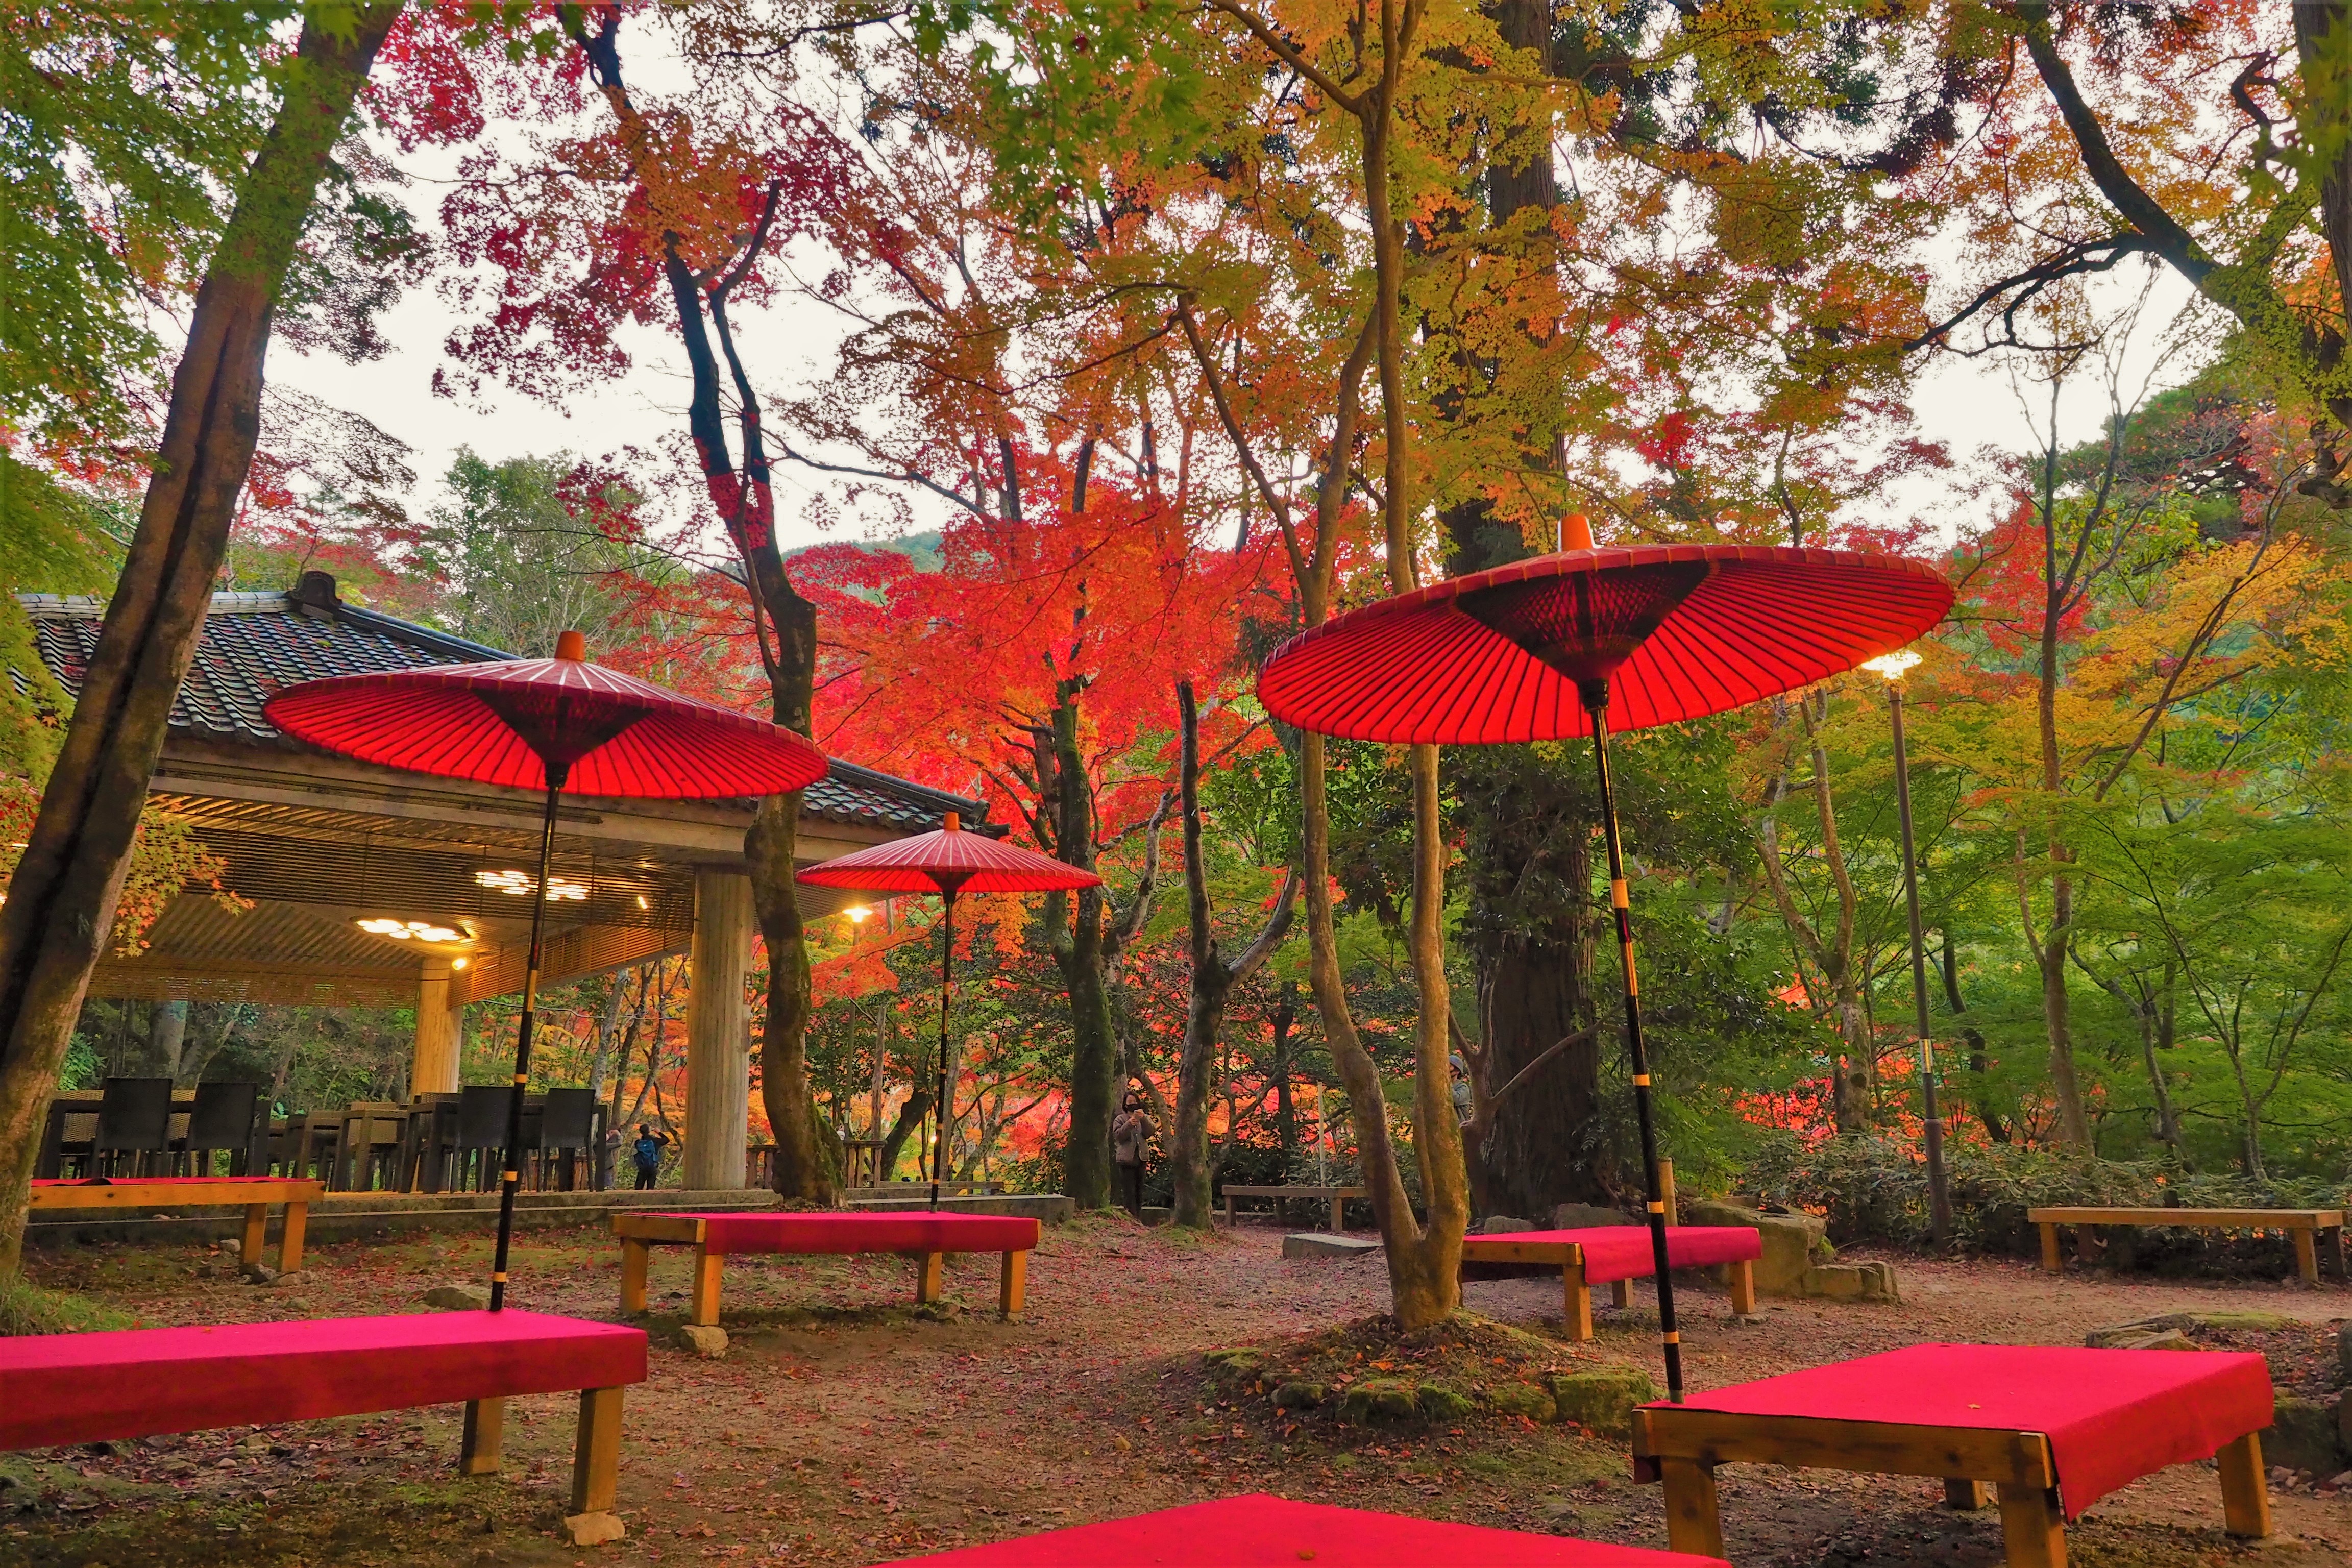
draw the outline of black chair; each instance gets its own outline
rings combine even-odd
[[[511,1104],[512,1086],[463,1086],[454,1150],[456,1172],[446,1191],[465,1191],[469,1163],[473,1168],[474,1191],[488,1191],[493,1185],[498,1155],[506,1146]]]
[[[547,1184],[547,1161],[550,1154],[561,1155],[561,1189],[567,1191],[575,1189],[578,1158],[592,1150],[596,1100],[592,1090],[584,1088],[549,1089],[544,1094],[536,1145],[540,1157],[539,1184],[543,1190]]]
[[[92,1145],[92,1174],[118,1174],[117,1156],[131,1155],[132,1174],[147,1174],[150,1156],[163,1156],[169,1152],[173,1084],[170,1078],[110,1078],[106,1079]]]
[[[257,1082],[211,1082],[197,1085],[185,1134],[177,1143],[177,1152],[187,1156],[190,1174],[211,1175],[214,1152],[226,1150],[231,1155],[231,1174],[247,1174],[254,1140],[254,1122],[262,1087]]]

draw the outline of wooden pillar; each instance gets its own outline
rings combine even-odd
[[[686,1131],[682,1172],[683,1185],[693,1190],[730,1189],[745,1186],[750,1026],[745,990],[754,919],[749,877],[718,870],[698,869],[696,874],[696,920],[690,952],[691,988],[688,1017]]]
[[[411,1096],[430,1093],[455,1093],[460,1087],[460,1047],[462,1003],[452,1005],[451,967],[446,960],[428,961],[421,973],[416,1007],[410,1090]]]

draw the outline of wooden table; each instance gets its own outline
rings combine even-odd
[[[2155,1207],[2046,1206],[2028,1209],[2028,1219],[2040,1227],[2042,1265],[2046,1272],[2060,1272],[2063,1267],[2057,1233],[2061,1226],[2134,1226],[2231,1229],[2284,1229],[2292,1236],[2300,1277],[2306,1285],[2317,1285],[2321,1278],[2320,1237],[2326,1234],[2338,1279],[2349,1279],[2343,1245],[2344,1211],[2336,1209],[2201,1209]]]
[[[1369,1189],[1361,1186],[1288,1185],[1249,1185],[1229,1184],[1223,1188],[1226,1222],[1229,1227],[1235,1223],[1234,1198],[1239,1197],[1328,1199],[1329,1206],[1328,1229],[1335,1233],[1344,1231],[1343,1205],[1349,1199],[1369,1201]]]
[[[1633,1412],[1634,1479],[1664,1483],[1669,1542],[1676,1551],[1722,1554],[1714,1467],[1741,1461],[1943,1479],[1949,1507],[1982,1508],[1987,1482],[1997,1487],[2008,1563],[2014,1568],[2064,1568],[2064,1525],[2105,1494],[2167,1466],[2218,1457],[2226,1526],[2232,1536],[2265,1537],[2271,1529],[2258,1431],[2272,1422],[2272,1391],[2264,1358],[2251,1354],[1930,1343],[1690,1395],[1683,1405],[1651,1404]]]
[[[35,1209],[119,1208],[139,1210],[244,1205],[246,1215],[239,1261],[257,1262],[264,1249],[268,1208],[273,1202],[285,1205],[278,1269],[289,1274],[300,1268],[309,1203],[323,1194],[324,1184],[315,1179],[265,1177],[164,1177],[161,1178],[35,1180],[30,1206]]]
[[[1590,1286],[1611,1283],[1615,1307],[1630,1306],[1630,1280],[1655,1272],[1651,1232],[1645,1225],[1551,1231],[1508,1232],[1464,1237],[1461,1261],[1467,1278],[1475,1266],[1528,1266],[1561,1271],[1564,1294],[1564,1322],[1570,1340],[1586,1342],[1594,1336]],[[1761,1257],[1759,1233],[1752,1226],[1668,1226],[1668,1266],[1677,1268],[1722,1265],[1728,1268],[1732,1311],[1742,1317],[1755,1313],[1754,1261]]]

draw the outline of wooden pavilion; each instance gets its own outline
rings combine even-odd
[[[412,1093],[457,1089],[463,1007],[520,989],[542,797],[534,793],[436,779],[328,756],[281,735],[262,716],[263,702],[281,687],[332,675],[508,658],[513,655],[341,601],[331,575],[310,571],[291,592],[215,595],[194,664],[176,700],[152,790],[227,867],[223,883],[251,907],[236,910],[202,889],[184,892],[163,910],[141,953],[102,962],[90,985],[93,995],[295,1005],[415,1005]],[[551,870],[546,984],[559,984],[662,956],[689,953],[695,974],[688,1027],[688,1125],[682,1178],[693,1189],[744,1185],[751,1028],[744,984],[755,927],[743,843],[751,801],[676,802],[565,797]],[[949,810],[982,824],[985,805],[835,760],[830,775],[804,792],[799,844],[803,866],[939,826]],[[97,640],[104,604],[92,598],[22,595],[45,665],[75,691]],[[854,891],[803,888],[803,910],[814,917],[858,902]]]

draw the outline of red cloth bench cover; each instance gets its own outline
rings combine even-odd
[[[1265,1494],[1249,1494],[902,1561],[934,1568],[1296,1568],[1311,1560],[1316,1568],[1723,1568],[1719,1559],[1288,1500]]]
[[[162,1186],[200,1188],[207,1184],[223,1184],[290,1186],[317,1184],[317,1178],[205,1175],[199,1176],[35,1178],[31,1185],[41,1188],[105,1187],[115,1186]]]
[[[1510,1243],[1575,1244],[1582,1247],[1585,1278],[1589,1284],[1650,1276],[1654,1271],[1652,1236],[1646,1226],[1621,1226],[1545,1231],[1500,1233],[1489,1239]],[[1760,1235],[1756,1228],[1745,1226],[1668,1226],[1667,1235],[1669,1263],[1677,1269],[1761,1258]]]
[[[891,1213],[738,1213],[662,1216],[699,1219],[703,1224],[704,1247],[713,1253],[736,1253],[998,1252],[1034,1250],[1041,1230],[1035,1218],[925,1212]]]
[[[642,1384],[646,1375],[647,1340],[640,1329],[509,1310],[121,1331],[0,1339],[0,1449],[16,1449],[370,1413],[492,1397]]]
[[[1685,1408],[1825,1419],[2038,1432],[2049,1437],[2064,1516],[2076,1519],[2100,1498],[2166,1466],[2204,1459],[2238,1437],[2271,1425],[2273,1392],[2263,1356],[2249,1353],[1928,1343],[1685,1396]]]

